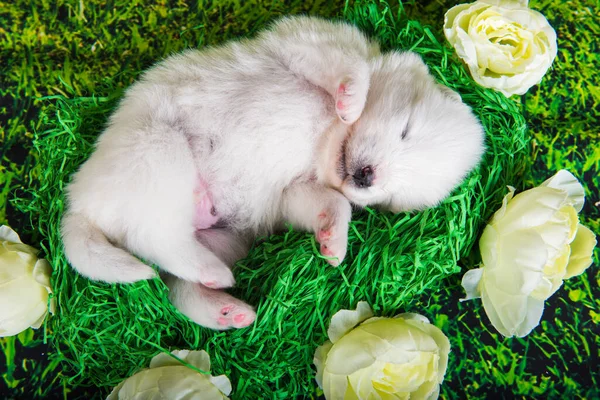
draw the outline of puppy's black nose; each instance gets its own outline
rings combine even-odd
[[[370,187],[372,184],[374,172],[371,166],[367,166],[356,170],[354,176],[353,174],[353,179],[357,187],[364,188]]]

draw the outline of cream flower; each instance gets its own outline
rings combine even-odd
[[[317,349],[314,360],[317,370],[316,380],[328,400],[345,399],[436,399],[439,393],[439,386],[442,382],[446,371],[450,346],[448,339],[438,328],[430,324],[426,318],[417,314],[401,314],[393,318],[384,318],[372,317],[372,310],[366,302],[359,302],[355,311],[341,310],[333,316],[328,331],[329,340]]]
[[[22,243],[17,233],[7,226],[0,226],[0,337],[15,335],[29,328],[39,328],[48,313],[48,299],[51,292],[50,279],[52,271],[50,265],[46,260],[37,258],[38,251],[33,248]],[[54,301],[50,302],[50,312],[54,313]]]
[[[484,308],[492,324],[502,335],[523,337],[538,325],[543,312],[544,301],[559,289],[565,279],[581,274],[592,262],[592,253],[596,243],[595,233],[579,223],[577,213],[582,209],[584,201],[584,190],[576,178],[566,170],[562,170],[539,186],[514,196],[514,188],[509,187],[510,191],[505,197],[502,205],[485,228],[479,243],[483,267],[466,272],[461,282],[467,294],[466,300],[481,297]]]
[[[148,399],[157,400],[199,399],[206,400],[218,400],[227,399],[232,389],[229,379],[224,375],[214,377],[208,374],[210,367],[210,357],[205,351],[178,350],[170,353],[189,364],[208,373],[203,374],[190,368],[166,353],[162,353],[152,358],[149,369],[145,369],[125,380],[112,391],[106,400],[144,400]]]
[[[556,33],[542,14],[527,7],[527,0],[484,0],[468,4],[458,5],[448,10],[445,16],[444,32],[447,39],[454,47],[458,55],[467,65],[474,80],[480,85],[498,90],[508,97],[514,94],[522,95],[531,87],[539,83],[557,55]]]

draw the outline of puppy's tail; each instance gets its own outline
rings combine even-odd
[[[106,237],[101,230],[95,226],[83,215],[76,213],[68,213],[63,217],[61,232],[66,255],[73,268],[83,275],[90,279],[104,281],[110,283],[131,283],[136,281],[154,278],[157,274],[153,269],[140,261],[126,251],[113,245]]]

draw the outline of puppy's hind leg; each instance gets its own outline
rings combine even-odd
[[[163,279],[170,290],[169,298],[173,305],[181,312],[193,321],[202,326],[213,329],[222,330],[233,328],[242,328],[251,324],[256,319],[256,314],[252,307],[241,301],[222,291],[208,288],[200,284],[189,282],[172,276],[168,276]]]
[[[170,289],[169,298],[174,306],[190,319],[202,326],[214,329],[221,330],[232,328],[241,328],[249,325],[255,320],[256,315],[252,307],[222,291],[210,289],[201,284],[189,282],[173,276],[168,276],[163,279]],[[196,231],[197,238],[218,257],[229,266],[247,254],[250,240],[225,229],[208,229]]]
[[[233,275],[230,269],[221,259],[201,243],[197,239],[191,231],[184,234],[181,232],[163,232],[163,237],[160,242],[154,241],[155,245],[151,259],[159,265],[164,270],[182,279],[193,282],[198,282],[209,288],[218,289],[234,286],[235,282]]]
[[[229,229],[221,228],[214,228],[212,229],[196,230],[196,238],[229,267],[233,266],[235,262],[245,257],[249,250],[253,238],[242,234],[235,233]]]
[[[169,298],[174,306],[190,319],[200,325],[211,329],[222,330],[233,328],[242,328],[251,324],[255,320],[256,315],[252,307],[241,301],[222,291],[208,288],[202,285],[186,281],[172,276],[165,277],[165,282],[170,289]]]
[[[194,191],[198,183],[199,175],[186,134],[180,129],[175,121],[151,120],[160,117],[160,113],[147,117],[150,119],[126,149],[121,151],[126,154],[136,153],[135,163],[124,165],[120,168],[129,171],[130,178],[122,187],[121,191],[129,193],[130,199],[123,205],[127,208],[121,211],[124,228],[121,233],[124,246],[133,253],[145,259],[158,264],[161,269],[181,278],[193,282],[198,282],[215,289],[229,287],[234,284],[233,274],[224,262],[196,239],[194,226],[196,209]],[[124,164],[128,161],[128,157],[123,156]]]

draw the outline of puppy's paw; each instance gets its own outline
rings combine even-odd
[[[199,282],[205,286],[212,289],[219,289],[232,287],[235,283],[235,279],[231,270],[223,263],[219,259],[214,259],[217,261],[210,263],[205,263],[202,267]]]
[[[369,86],[369,81],[368,77],[356,77],[346,76],[339,84],[335,98],[336,112],[339,117],[344,123],[349,125],[354,123],[361,115],[365,105]]]
[[[256,313],[248,304],[236,299],[232,301],[220,308],[219,315],[216,319],[218,329],[241,328],[246,327],[253,323],[256,318]]]
[[[323,211],[318,216],[319,226],[316,232],[316,238],[320,245],[320,251],[323,256],[328,257],[327,262],[334,266],[338,266],[344,259],[346,254],[348,242],[348,228],[349,218],[345,218],[341,215],[330,211]]]
[[[242,328],[248,326],[253,323],[256,318],[256,314],[253,308],[244,302],[220,290],[214,290],[206,287],[200,284],[179,280],[175,278],[167,277],[166,282],[170,289],[169,298],[173,305],[189,318],[199,325],[216,330],[224,330],[234,328]]]

